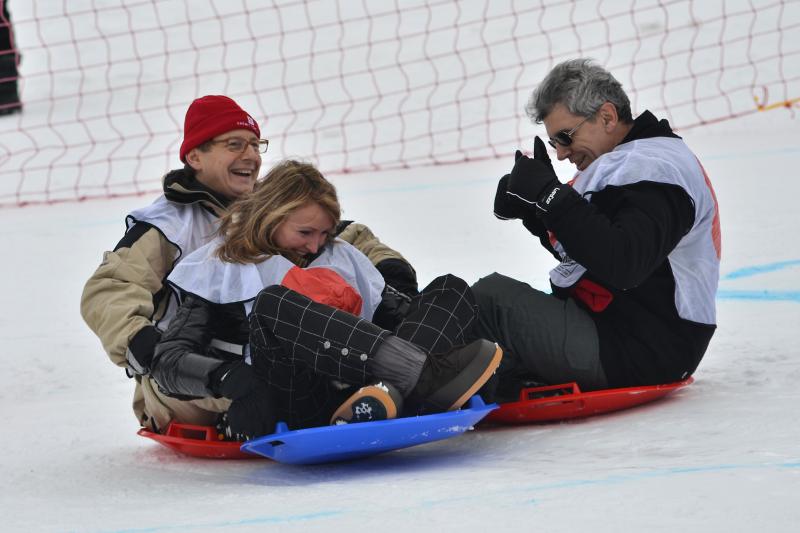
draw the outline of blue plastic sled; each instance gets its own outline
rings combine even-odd
[[[490,412],[497,408],[496,404],[486,405],[478,395],[472,397],[467,408],[450,412],[366,423],[321,427],[290,431],[284,422],[279,422],[275,433],[243,443],[241,447],[242,451],[261,455],[282,463],[297,464],[313,464],[348,460],[445,439],[462,434],[476,424]]]

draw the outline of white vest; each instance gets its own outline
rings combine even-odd
[[[203,208],[199,203],[187,204],[182,204],[171,202],[162,195],[148,206],[132,211],[126,218],[126,223],[129,230],[136,222],[145,222],[157,228],[165,237],[180,250],[176,262],[207,243],[213,238],[217,227],[218,217]]]
[[[694,203],[695,219],[692,227],[667,257],[675,279],[675,303],[679,316],[684,319],[705,324],[716,324],[715,300],[719,277],[721,242],[718,206],[711,184],[698,160],[681,139],[658,137],[633,141],[617,146],[613,151],[599,157],[573,179],[572,187],[587,200],[591,201],[592,193],[610,186],[624,186],[643,181],[678,185],[686,191]],[[552,244],[562,258],[562,263],[550,272],[551,282],[558,287],[568,288],[577,283],[586,271],[584,267],[570,258],[562,245],[556,241]]]
[[[284,277],[296,265],[282,256],[273,256],[262,262],[254,264],[225,263],[217,257],[216,252],[223,240],[217,237],[178,264],[167,279],[170,284],[215,304],[243,303],[247,314],[252,310],[253,300],[263,288],[281,283]],[[336,239],[305,269],[324,268],[337,272],[362,298],[361,317],[370,321],[380,302],[385,283],[382,276],[365,255],[348,243],[340,239]]]
[[[175,260],[176,264],[193,252],[207,243],[215,236],[219,218],[202,207],[199,203],[187,204],[182,204],[171,202],[163,195],[149,205],[131,212],[126,218],[126,223],[128,230],[138,222],[150,224],[159,230],[167,240],[178,248],[178,254]],[[177,310],[177,302],[170,290],[169,300],[163,316],[159,320],[157,324],[163,330]]]

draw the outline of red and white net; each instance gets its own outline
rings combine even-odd
[[[508,156],[517,146],[528,145],[535,129],[523,112],[529,93],[553,65],[567,58],[593,57],[617,76],[631,97],[634,114],[649,109],[681,130],[767,111],[795,114],[800,102],[800,2],[791,0],[707,1],[545,1],[367,0],[310,1],[292,0],[79,0],[40,2],[10,0],[9,5],[17,50],[21,57],[19,86],[24,112],[0,117],[0,205],[25,205],[158,191],[164,171],[177,167],[183,117],[190,100],[205,94],[225,94],[235,99],[258,120],[270,142],[269,160],[292,156],[314,161],[328,174],[415,167]]]

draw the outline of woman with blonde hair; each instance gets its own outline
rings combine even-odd
[[[405,413],[423,413],[457,409],[489,379],[500,362],[501,350],[493,343],[483,340],[468,342],[476,308],[468,284],[452,275],[441,276],[411,299],[392,289],[364,254],[334,235],[342,213],[334,187],[311,164],[287,160],[275,166],[247,197],[234,203],[222,220],[216,239],[179,263],[167,280],[180,295],[183,303],[161,337],[151,371],[163,394],[189,399],[217,399],[220,427],[229,438],[246,439],[272,433],[276,419],[284,420],[292,428],[386,419]],[[196,420],[176,420],[188,423],[209,423]]]

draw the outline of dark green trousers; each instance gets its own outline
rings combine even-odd
[[[537,290],[526,283],[495,273],[479,280],[472,288],[478,307],[476,335],[499,344],[504,350],[503,361],[499,372],[501,382],[514,376],[527,375],[533,380],[549,384],[577,382],[583,391],[607,388],[607,382],[599,356],[599,344],[596,328],[590,314],[570,299],[563,300]]]

